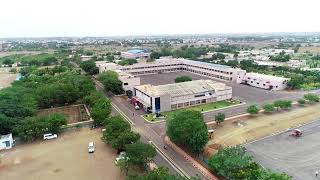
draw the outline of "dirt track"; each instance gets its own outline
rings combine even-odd
[[[251,118],[240,122],[240,124],[230,121],[224,122],[221,126],[217,128],[214,134],[214,138],[209,142],[209,146],[214,146],[219,145],[226,146],[230,146],[238,144],[242,144],[246,142],[261,138],[271,134],[286,130],[288,128],[297,126],[305,122],[309,122],[314,120],[320,117],[320,105],[319,103],[315,105],[309,105],[304,108],[296,108],[292,110],[279,113],[276,113],[269,115],[260,114],[258,117]]]
[[[115,166],[114,161],[117,155],[115,151],[103,143],[100,139],[101,133],[101,129],[91,130],[88,128],[82,128],[82,129],[64,133],[56,139],[48,141],[40,141],[29,144],[16,146],[16,147],[8,151],[1,152],[2,158],[2,162],[0,166],[0,179],[3,180],[90,180],[121,180],[126,178],[122,175],[119,168]],[[96,152],[92,154],[87,153],[87,146],[89,141],[94,141],[96,145]]]

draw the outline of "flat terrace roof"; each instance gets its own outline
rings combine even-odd
[[[194,94],[202,93],[210,91],[216,91],[228,89],[231,89],[231,87],[227,86],[223,83],[218,82],[211,80],[197,80],[195,81],[191,81],[179,83],[170,84],[155,86],[148,84],[137,86],[135,88],[140,91],[143,92],[148,95],[153,97],[158,96],[169,94],[174,97],[175,96],[183,96],[187,95]]]
[[[248,76],[252,78],[262,78],[266,80],[271,80],[269,81],[276,80],[281,81],[285,80],[289,80],[289,78],[280,77],[276,76],[263,74],[255,73],[246,73],[246,76]]]

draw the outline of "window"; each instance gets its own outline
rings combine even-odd
[[[124,83],[124,85],[128,85],[128,83]]]

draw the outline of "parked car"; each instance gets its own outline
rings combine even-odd
[[[136,110],[139,110],[140,108],[137,104],[135,107]]]
[[[89,153],[93,153],[95,151],[95,147],[94,142],[89,142],[88,147],[88,151]]]
[[[128,160],[128,157],[126,156],[126,152],[120,152],[120,155],[116,158],[115,162],[116,166],[120,160]]]
[[[57,134],[47,133],[49,134],[44,134],[43,137],[44,140],[48,140],[57,138]]]

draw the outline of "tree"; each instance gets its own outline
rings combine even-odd
[[[94,122],[92,122],[96,125],[103,125],[106,120],[108,119],[112,109],[110,100],[105,98],[97,100],[91,109],[90,113],[92,118],[93,118]]]
[[[257,179],[262,180],[290,180],[293,178],[284,173],[279,173],[273,172],[270,170],[260,169],[260,170],[257,174],[259,175]]]
[[[103,93],[96,91],[92,91],[90,94],[90,95],[84,97],[84,99],[83,99],[85,104],[90,105],[88,106],[93,107],[96,102],[100,99],[104,99],[106,98],[103,94]]]
[[[256,105],[251,105],[249,106],[248,106],[246,111],[248,112],[246,113],[254,114],[258,114],[259,110],[258,106]]]
[[[305,99],[299,99],[297,102],[300,104],[298,105],[304,106],[306,102]]]
[[[128,162],[130,165],[142,167],[153,160],[151,159],[156,155],[156,151],[154,147],[149,144],[145,144],[140,142],[136,142],[136,143],[126,145],[126,154],[128,158]]]
[[[47,133],[56,133],[60,132],[62,126],[67,124],[67,121],[66,116],[60,113],[55,113],[48,115],[43,118],[39,118],[40,121],[44,121],[45,122],[47,127],[45,131],[47,131]]]
[[[273,104],[264,104],[263,107],[264,111],[268,113],[275,111],[275,108]]]
[[[225,114],[221,113],[217,113],[219,114],[215,115],[215,120],[217,124],[218,124],[222,123],[225,119]]]
[[[135,174],[128,176],[128,180],[187,180],[189,179],[178,175],[173,175],[169,174],[169,172],[168,168],[164,167],[160,167],[158,168],[153,170],[143,175],[137,174]],[[200,180],[200,178],[197,178],[191,177],[191,180]]]
[[[275,102],[273,103],[276,108],[279,109],[287,109],[291,108],[292,104],[292,101],[288,100],[275,100],[277,101],[273,101]]]
[[[99,73],[99,69],[100,68],[96,67],[95,61],[91,60],[87,61],[85,61],[81,62],[80,66],[83,70],[91,75],[94,75]]]
[[[180,76],[176,78],[175,79],[175,83],[185,82],[188,81],[192,81],[192,78],[188,76]]]
[[[105,123],[105,129],[107,129],[103,132],[103,136],[102,139],[105,143],[110,144],[120,136],[123,132],[130,131],[130,124],[124,120],[121,116],[112,116],[114,117],[110,117]]]
[[[124,150],[126,145],[129,144],[135,143],[136,142],[140,139],[140,135],[131,131],[127,130],[122,132],[118,135],[118,137],[112,140],[111,143],[112,148],[118,149],[118,151],[120,151]]]
[[[247,155],[244,148],[240,146],[233,146],[235,147],[231,147],[223,148],[219,149],[217,153],[210,158],[208,164],[209,168],[215,172],[219,175],[226,177],[229,179],[237,179],[236,177],[240,170],[243,170],[251,166],[254,162],[251,156]]]
[[[123,93],[122,83],[118,78],[118,74],[116,72],[112,71],[107,71],[99,75],[97,79],[103,84],[106,91],[110,91],[115,94],[119,94]]]
[[[310,93],[304,95],[304,99],[308,100],[310,102],[319,102],[320,97],[316,94]]]
[[[12,118],[10,117],[5,116],[7,115],[1,114],[0,115],[0,135],[4,135],[9,134],[14,132],[14,129],[16,125],[19,121],[19,119]]]
[[[192,152],[194,153],[198,153],[201,151],[208,141],[208,132],[207,127],[203,120],[201,113],[196,111],[188,110],[183,110],[178,112],[177,112],[173,115],[171,119],[168,120],[167,125],[167,133],[171,140],[175,143],[184,146]]]

